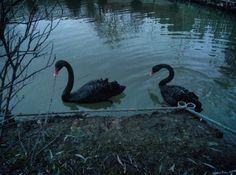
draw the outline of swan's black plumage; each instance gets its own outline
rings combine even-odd
[[[117,81],[109,82],[108,79],[102,79],[90,81],[83,85],[78,91],[70,93],[73,87],[74,81],[74,75],[73,70],[70,64],[64,60],[60,60],[56,62],[55,67],[54,75],[56,76],[60,70],[64,67],[67,69],[68,73],[68,81],[66,86],[62,94],[62,100],[65,102],[86,103],[92,103],[104,101],[108,101],[108,99],[121,93],[125,90],[126,86],[119,85]]]
[[[181,86],[171,85],[165,85],[169,82],[174,78],[174,72],[173,68],[169,65],[165,64],[159,64],[157,65],[152,67],[151,74],[151,75],[159,71],[160,69],[165,68],[169,71],[169,76],[159,82],[159,86],[161,91],[161,93],[164,99],[169,105],[173,106],[177,106],[178,102],[180,101],[184,101],[187,103],[191,102],[195,104],[196,105],[195,110],[195,111],[200,112],[202,111],[202,107],[201,102],[200,102],[198,97],[195,93],[191,92],[185,88]]]

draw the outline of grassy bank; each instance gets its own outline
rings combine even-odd
[[[50,174],[204,174],[208,174],[226,171],[234,171],[236,168],[236,147],[225,141],[221,132],[216,129],[212,128],[206,123],[196,118],[188,112],[180,111],[178,112],[165,112],[148,114],[136,115],[129,117],[117,117],[113,116],[101,117],[94,117],[72,116],[65,118],[54,118],[49,120],[46,124],[42,121],[19,123],[17,127],[5,129],[4,135],[1,142],[0,174],[35,174],[39,173]]]

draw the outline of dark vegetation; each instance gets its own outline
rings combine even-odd
[[[42,120],[19,123],[15,127],[9,128],[7,133],[4,133],[1,143],[0,174],[35,174],[39,173],[48,174],[204,174],[208,174],[222,172],[235,172],[236,166],[236,150],[235,146],[225,141],[222,134],[219,130],[210,127],[207,123],[196,118],[189,113],[184,111],[177,112],[163,112],[148,114],[141,114],[128,117],[87,117],[81,115],[62,117],[57,116],[46,121]]]

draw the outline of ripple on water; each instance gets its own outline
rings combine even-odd
[[[171,65],[175,68],[176,74],[174,80],[170,84],[181,85],[197,93],[202,101],[204,110],[203,113],[223,122],[230,126],[232,125],[232,115],[235,115],[236,98],[235,65],[235,48],[236,43],[235,32],[235,18],[228,15],[221,15],[211,11],[201,9],[197,6],[178,3],[173,3],[169,1],[156,2],[152,4],[145,3],[138,9],[131,7],[130,4],[123,1],[107,1],[107,4],[103,6],[98,5],[96,1],[79,1],[74,4],[69,1],[62,1],[62,6],[65,10],[64,18],[50,37],[54,42],[54,50],[58,59],[65,58],[72,63],[75,73],[75,89],[81,86],[83,83],[96,78],[107,77],[113,80],[117,80],[128,87],[125,91],[125,97],[121,98],[120,102],[106,108],[135,107],[146,107],[163,106],[163,101],[157,83],[168,74],[163,70],[157,75],[150,77],[147,74],[153,65],[160,63],[166,63]],[[39,109],[48,108],[46,103],[49,92],[45,92],[45,98],[40,98],[38,93],[26,93],[30,95],[16,109],[17,113],[25,111],[35,112]],[[60,95],[65,85],[67,76],[64,70],[64,74],[59,76],[55,89],[56,93],[55,97],[56,101],[52,106],[56,111],[69,110],[77,108],[82,109],[86,109],[86,107],[75,106],[71,107],[61,102]],[[41,83],[49,85],[51,81],[49,77],[42,73],[38,77]],[[40,85],[36,83],[31,85],[28,89],[32,89],[37,92],[41,91]],[[27,104],[33,104],[36,98],[40,105],[34,105],[29,108]],[[46,73],[51,74],[51,68]]]

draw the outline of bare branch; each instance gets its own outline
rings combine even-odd
[[[40,8],[37,0],[33,2],[32,6],[28,12],[24,6],[25,0],[11,0],[13,1],[2,0],[0,4],[0,46],[3,50],[0,55],[3,65],[1,65],[2,69],[0,71],[0,107],[1,115],[4,110],[5,116],[24,98],[18,96],[19,92],[28,84],[30,79],[40,72],[51,66],[55,60],[55,55],[53,58],[53,47],[52,43],[47,41],[52,31],[56,28],[60,21],[61,20],[54,21],[53,11],[60,5],[57,0],[52,7],[45,6]],[[35,70],[30,69],[33,62],[40,59],[45,59],[45,64]],[[43,27],[39,26],[40,20],[48,20],[48,24]],[[15,99],[14,105],[12,99]]]
[[[20,131],[18,131],[18,135],[17,133],[18,137],[18,139],[20,143],[22,149],[25,155],[29,154],[28,153],[22,141]]]

